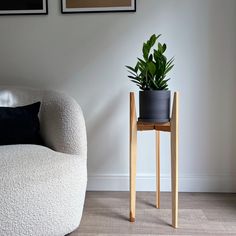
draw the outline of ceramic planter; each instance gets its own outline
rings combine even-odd
[[[171,92],[168,90],[148,90],[144,91],[140,91],[139,94],[139,121],[147,122],[151,122],[162,123],[169,122],[170,118],[170,102]]]

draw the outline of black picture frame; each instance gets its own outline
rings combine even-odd
[[[106,10],[103,8],[97,7],[97,10],[95,10],[92,8],[90,8],[94,10],[89,10],[88,8],[76,8],[69,10],[66,8],[65,4],[66,0],[61,0],[61,13],[64,14],[70,14],[87,13],[103,13],[120,12],[136,12],[136,0],[131,0],[132,4],[132,6],[130,7],[125,7],[124,6],[122,10],[121,8],[123,7],[113,7],[115,9],[111,9],[109,6]]]
[[[32,2],[32,0],[14,0],[8,1],[10,0],[0,0],[1,1],[0,6],[0,16],[15,15],[48,15],[48,0],[38,0],[40,6],[41,3],[42,7],[43,8],[36,8],[31,6]],[[21,4],[20,6],[21,2],[22,1],[22,6]],[[12,10],[11,8],[12,6]]]

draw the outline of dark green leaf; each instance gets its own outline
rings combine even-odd
[[[138,72],[139,66],[140,63],[138,61],[136,65],[135,67],[135,69],[134,67],[136,74]]]
[[[148,41],[147,44],[150,45],[150,48],[153,47],[156,42],[157,38],[158,37],[154,34],[153,34]]]
[[[136,73],[136,70],[130,66],[127,66],[125,67],[132,71]]]
[[[131,71],[127,71],[134,76],[138,76],[136,75],[138,74]]]
[[[153,62],[149,62],[148,65],[148,69],[152,76],[154,75],[156,71],[156,67],[154,63]]]
[[[137,77],[132,76],[128,76],[128,78],[135,79],[137,79]]]
[[[175,66],[173,65],[169,66],[165,71],[165,75],[166,74]]]
[[[171,65],[174,61],[174,57],[173,57],[167,62],[167,66]]]
[[[164,44],[162,45],[163,53],[165,52],[167,48],[166,44]]]
[[[162,54],[163,53],[163,49],[161,43],[158,43],[158,51]]]
[[[148,59],[149,61],[153,61],[153,55],[151,54]]]
[[[143,57],[145,60],[146,62],[148,60],[148,56],[150,51],[150,48],[148,44],[144,43],[143,46]]]

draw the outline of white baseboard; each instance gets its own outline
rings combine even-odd
[[[179,176],[179,191],[182,192],[236,192],[236,176],[230,175],[194,175],[190,176]],[[116,175],[90,175],[88,178],[88,185],[87,190],[92,191],[128,191],[129,187],[129,175]],[[155,185],[156,177],[153,175],[137,175],[136,181],[137,191],[155,191]],[[170,176],[166,175],[161,175],[161,191],[171,191],[171,185]]]

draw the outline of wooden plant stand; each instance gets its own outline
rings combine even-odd
[[[134,94],[132,91],[130,94],[130,222],[135,222],[135,216],[136,194],[136,171],[137,149],[137,131],[155,130],[156,134],[156,208],[160,208],[160,131],[170,132],[171,140],[171,169],[172,209],[172,226],[177,229],[178,226],[178,131],[179,117],[178,113],[179,101],[179,96],[178,92],[174,92],[174,96],[172,110],[172,115],[169,123],[146,123],[137,121],[135,105],[135,99]]]

